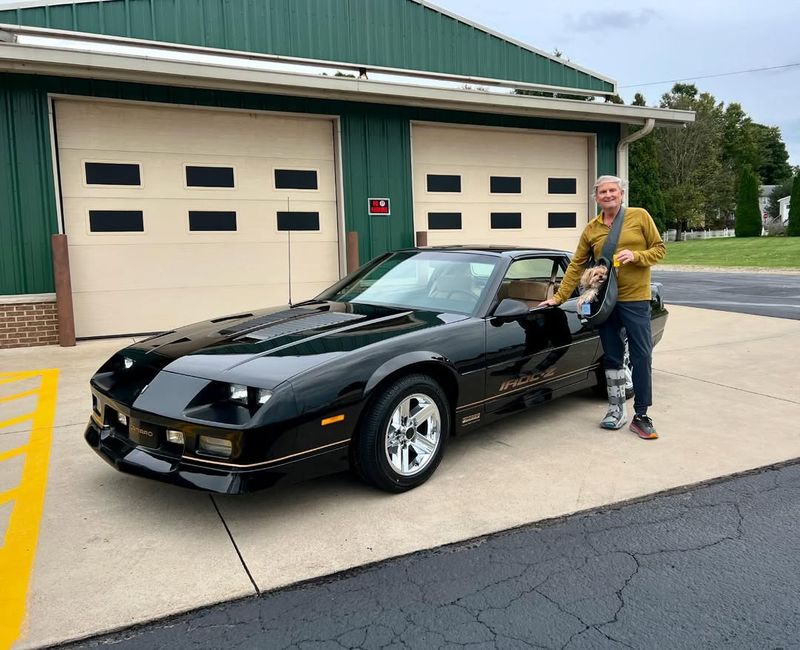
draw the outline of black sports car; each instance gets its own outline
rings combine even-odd
[[[441,460],[449,436],[570,392],[596,385],[605,393],[602,353],[597,333],[578,318],[574,297],[559,307],[536,308],[558,285],[570,260],[567,252],[541,249],[447,247],[403,250],[377,258],[315,298],[301,304],[233,315],[183,327],[131,345],[110,358],[91,379],[93,412],[84,437],[97,453],[119,470],[188,487],[223,493],[243,493],[272,485],[353,468],[365,481],[395,493],[417,486],[429,478]],[[667,317],[657,284],[653,284],[652,325],[654,343],[660,341]]]

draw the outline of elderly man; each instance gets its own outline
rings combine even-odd
[[[650,326],[650,268],[665,256],[665,247],[656,226],[648,212],[641,208],[623,208],[624,191],[623,180],[614,176],[601,176],[594,185],[594,196],[602,212],[586,226],[582,233],[571,263],[566,272],[558,292],[539,306],[555,306],[570,298],[578,284],[581,275],[592,255],[598,259],[616,218],[624,219],[615,254],[615,262],[618,266],[618,298],[615,308],[607,320],[598,327],[604,353],[605,371],[609,402],[608,412],[600,423],[601,428],[620,429],[628,422],[625,401],[624,339],[627,335],[632,366],[635,413],[629,428],[643,439],[655,439],[659,436],[647,411],[652,402],[652,380],[651,364],[652,338]]]

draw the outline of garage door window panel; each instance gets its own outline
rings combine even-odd
[[[461,193],[461,176],[452,174],[427,174],[426,179],[426,188],[428,193]]]
[[[140,163],[104,162],[84,161],[84,178],[86,186],[142,187]]]
[[[203,189],[235,189],[235,171],[233,167],[229,166],[215,166],[185,165],[185,176],[186,188]]]
[[[498,229],[522,229],[522,214],[519,212],[493,212],[490,216],[491,227],[493,230]]]
[[[548,194],[575,195],[577,194],[577,178],[550,177],[548,180]]]
[[[428,212],[428,230],[462,230],[462,214],[459,212]]]
[[[319,189],[318,175],[318,171],[313,169],[280,169],[276,168],[274,171],[274,186],[276,190],[282,189],[303,190],[315,191]]]
[[[295,212],[291,211],[279,211],[277,214],[277,227],[278,231],[320,231],[320,212],[307,212],[299,211]]]
[[[235,211],[189,211],[189,230],[192,232],[235,232],[237,229],[237,217]]]
[[[89,210],[89,229],[91,233],[134,233],[144,232],[143,211],[129,210]]]
[[[490,176],[490,194],[522,194],[522,189],[521,184],[522,179],[518,176]]]
[[[577,212],[548,212],[548,228],[575,228],[577,224]]]

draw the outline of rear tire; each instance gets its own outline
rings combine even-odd
[[[370,404],[360,424],[358,437],[354,451],[356,467],[360,476],[371,485],[390,492],[402,492],[418,486],[430,478],[442,459],[450,429],[450,413],[447,397],[438,383],[426,375],[416,374],[400,378],[392,384]]]

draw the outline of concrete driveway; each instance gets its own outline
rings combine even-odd
[[[36,647],[107,631],[220,601],[247,596],[336,571],[517,526],[799,457],[800,386],[800,321],[673,307],[664,339],[654,353],[654,383],[657,403],[651,412],[663,437],[654,442],[641,441],[628,431],[604,432],[595,425],[605,411],[604,404],[586,394],[572,396],[454,440],[434,478],[416,491],[394,496],[378,492],[342,475],[244,497],[212,497],[119,474],[101,461],[81,437],[90,408],[87,380],[104,359],[128,341],[117,339],[81,343],[75,348],[0,350],[0,531],[6,535],[0,554],[1,581],[14,587],[0,595],[0,646]]]

